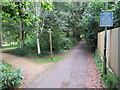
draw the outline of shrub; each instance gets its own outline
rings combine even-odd
[[[68,38],[63,38],[61,44],[61,49],[66,50],[67,50],[71,48],[73,44],[71,40]]]
[[[72,46],[76,44],[77,44],[77,39],[75,38],[70,38],[70,39],[72,42]]]
[[[102,82],[103,80],[107,88],[120,88],[120,82],[117,76],[108,69],[107,70],[107,75],[103,74],[103,68],[102,63],[103,63],[99,56],[99,54],[97,50],[96,51],[94,55],[93,55],[96,63],[98,67],[100,74],[101,72],[101,77],[100,77]]]
[[[3,90],[11,88],[14,88],[21,84],[21,83],[22,77],[23,79],[21,72],[20,74],[21,69],[22,68],[20,68],[13,70],[11,66],[5,65],[7,66],[3,65],[0,65],[1,74],[0,75],[0,82],[1,80],[0,88]]]
[[[48,32],[42,32],[44,33],[40,35],[40,42],[41,54],[39,55],[37,54],[37,50],[36,37],[34,37],[30,38],[25,41],[24,42],[23,47],[22,49],[18,48],[10,51],[10,53],[21,56],[31,56],[29,57],[37,56],[41,57],[47,55],[51,54],[50,53],[50,49],[49,36]],[[75,43],[76,45],[77,40],[74,38],[67,38],[62,34],[60,32],[58,33],[59,32],[54,32],[54,34],[52,34],[52,38],[53,52],[55,54],[60,52],[64,52],[65,50],[69,50]]]
[[[36,46],[36,38],[34,36],[33,38],[29,38],[24,42],[23,46],[25,46],[31,48],[35,48]]]
[[[28,56],[36,53],[36,50],[32,50],[35,48],[29,48],[31,47],[24,46],[24,47],[20,49],[21,48],[19,48],[12,50],[8,51],[9,53],[20,56]]]

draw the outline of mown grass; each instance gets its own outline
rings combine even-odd
[[[103,74],[103,69],[102,62],[97,51],[95,51],[97,52],[93,55],[96,63],[98,67],[99,72],[101,73],[101,77],[100,77],[102,82],[103,80],[106,86],[106,88],[120,88],[120,82],[117,76],[114,74],[109,70],[107,70],[107,75]]]
[[[63,56],[59,56],[59,57],[52,58],[52,61],[51,58],[47,59],[44,59],[34,60],[34,62],[39,63],[46,63],[53,62],[57,62],[62,59],[63,59]]]
[[[0,49],[1,50],[8,50],[18,48],[18,45],[15,45],[11,46],[5,46],[1,48]]]

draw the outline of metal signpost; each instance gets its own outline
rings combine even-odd
[[[103,69],[103,73],[106,74],[107,74],[106,61],[107,60],[106,57],[106,48],[107,44],[106,46],[107,42],[107,27],[109,27],[113,26],[113,12],[107,12],[108,2],[106,2],[106,12],[100,14],[100,27],[105,27],[105,31],[104,40],[104,53],[103,60],[104,58]]]

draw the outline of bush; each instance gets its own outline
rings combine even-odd
[[[106,88],[120,88],[120,82],[117,76],[108,69],[107,70],[107,75],[103,74],[103,68],[102,63],[103,63],[99,56],[99,52],[96,50],[95,54],[93,55],[96,63],[98,67],[99,72],[101,73],[101,77],[100,77],[102,82],[103,80],[106,86]]]
[[[20,49],[21,48],[17,48],[6,52],[16,55],[21,56],[32,56],[30,55],[34,56],[38,56],[36,54],[37,51],[36,48],[37,50],[36,45],[36,39],[34,38],[30,38],[23,43],[23,47]]]
[[[0,70],[1,72],[0,77],[1,85],[0,83],[0,88],[3,90],[11,88],[14,88],[21,84],[21,83],[22,77],[23,79],[21,72],[20,74],[21,68],[19,68],[15,70],[12,69],[11,66],[5,65],[7,66],[3,65],[0,65]]]
[[[34,37],[33,38],[29,38],[23,43],[23,47],[24,46],[31,48],[37,48],[36,43],[36,38]]]
[[[63,38],[61,44],[61,49],[64,50],[69,50],[73,45],[72,41],[68,38]]]
[[[28,43],[30,42],[26,42],[23,47],[22,49],[18,48],[13,50],[8,51],[9,53],[20,56],[37,56],[41,57],[47,55],[51,54],[50,53],[50,52],[49,48],[50,50],[49,40],[47,38],[40,38],[42,39],[40,43],[41,49],[41,53],[39,56],[37,53],[37,47],[32,45],[35,43],[31,44]],[[76,45],[77,40],[75,38],[71,39],[73,38],[60,38],[58,39],[53,39],[53,53],[55,53],[55,54],[60,52],[64,52],[65,50],[69,50],[75,43]]]
[[[19,48],[12,50],[8,51],[9,53],[20,56],[28,56],[36,54],[36,50],[32,50],[35,48],[29,48],[31,47],[24,46],[24,47],[20,49],[21,48]]]
[[[70,38],[70,39],[72,42],[72,46],[76,44],[77,44],[77,39],[75,38]]]
[[[23,48],[22,49],[18,48],[10,51],[10,53],[21,56],[31,56],[29,57],[33,56],[31,57],[35,56],[39,56],[40,57],[45,56],[50,54],[50,49],[49,36],[48,32],[42,32],[44,33],[40,35],[40,42],[41,54],[39,55],[37,54],[37,50],[36,37],[30,38],[25,41],[23,45]],[[66,38],[63,33],[62,35],[59,31],[59,34],[58,32],[54,32],[54,34],[52,34],[52,38],[53,52],[55,54],[60,52],[64,52],[65,50],[69,50],[75,43],[76,45],[77,40],[74,38]]]

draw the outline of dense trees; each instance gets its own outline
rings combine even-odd
[[[91,50],[94,52],[96,48],[97,44],[97,33],[104,30],[104,28],[101,28],[99,25],[99,19],[100,13],[105,12],[105,3],[107,2],[102,3],[104,2],[94,2],[90,3],[87,3],[87,7],[82,17],[83,17],[81,25],[83,28],[83,33],[85,37],[85,39],[86,39],[90,49]],[[113,18],[114,20],[114,26],[107,29],[109,29],[119,27],[120,23],[119,20],[120,22],[120,17],[118,17],[118,15],[120,12],[120,11],[117,10],[120,8],[119,6],[119,2],[109,2],[108,5],[108,12],[113,12],[114,16]]]
[[[20,55],[32,55],[36,53],[41,55],[48,54],[49,54],[49,36],[47,31],[50,29],[53,31],[52,37],[53,39],[53,49],[54,53],[61,52],[61,51],[69,49],[76,41],[77,40],[81,40],[81,34],[85,40],[86,39],[87,42],[91,50],[95,50],[97,42],[97,33],[100,31],[104,30],[104,28],[100,28],[99,25],[99,15],[100,13],[105,11],[105,3],[103,2],[53,2],[54,3],[49,2],[43,3],[45,2],[3,2],[2,7],[2,16],[3,14],[2,23],[3,29],[2,27],[3,35],[2,33],[3,41],[5,42],[9,42],[7,43],[14,42],[18,42],[20,45],[21,50],[19,48],[12,52],[19,52]],[[109,2],[108,5],[108,11],[110,12],[114,12],[114,26],[110,28],[120,27],[120,2]]]
[[[24,20],[27,19],[27,15],[29,14],[25,13],[26,6],[26,2],[4,2],[2,6],[2,13],[4,17],[10,17],[15,21],[18,23],[19,23],[19,35],[20,43],[19,41],[20,45],[20,48],[22,48],[22,46],[23,40],[22,42],[23,38],[23,35],[24,31],[22,30],[23,26],[23,18]],[[3,20],[4,23],[7,21]]]

